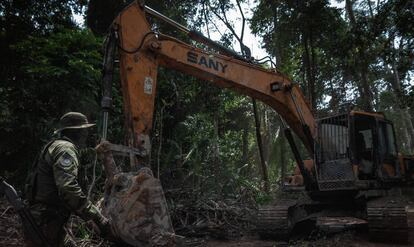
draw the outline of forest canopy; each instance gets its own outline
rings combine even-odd
[[[400,152],[407,154],[414,153],[413,109],[414,105],[414,2],[407,0],[373,1],[369,0],[305,0],[301,1],[237,0],[157,1],[146,1],[147,5],[180,23],[202,32],[207,36],[214,32],[221,32],[221,44],[245,54],[243,32],[235,26],[248,26],[261,41],[258,45],[265,49],[273,63],[264,66],[276,68],[290,77],[302,88],[317,117],[336,112],[350,105],[360,110],[384,112],[387,118],[394,122]],[[88,1],[58,0],[34,1],[8,0],[0,2],[0,72],[0,159],[2,163],[1,174],[21,183],[40,148],[50,138],[60,116],[67,111],[81,111],[100,124],[101,77],[104,34],[113,17],[126,3],[122,1],[88,5]],[[283,135],[283,126],[277,114],[266,105],[247,97],[180,73],[161,68],[158,77],[158,88],[150,165],[166,186],[184,185],[202,189],[212,194],[240,196],[244,193],[261,192],[263,184],[262,168],[268,170],[268,181],[272,184],[279,184],[281,164],[286,163],[291,171],[295,162]],[[117,76],[114,83],[114,106],[111,112],[109,139],[115,143],[122,143],[124,125],[119,80]],[[197,45],[163,23],[155,21],[154,26],[158,31]],[[84,15],[86,26],[75,22],[73,14]],[[237,13],[237,19],[228,19],[230,11]],[[218,28],[218,22],[226,28]],[[258,141],[262,144],[259,152]]]

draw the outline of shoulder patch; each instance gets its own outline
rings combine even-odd
[[[70,166],[73,162],[73,157],[66,153],[64,154],[63,154],[61,159],[60,160],[60,164],[65,167]]]

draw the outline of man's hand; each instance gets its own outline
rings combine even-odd
[[[103,159],[107,153],[108,154],[111,150],[110,147],[111,143],[105,140],[103,141],[102,141],[95,147],[96,153],[97,151],[98,158]]]
[[[108,180],[112,180],[113,176],[119,172],[116,166],[115,162],[113,158],[111,147],[112,145],[114,145],[107,141],[101,141],[101,143],[100,144],[96,146],[97,157],[102,161],[104,167],[105,173],[108,182]]]

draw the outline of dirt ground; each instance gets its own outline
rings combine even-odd
[[[0,246],[4,247],[8,246],[13,247],[18,246],[22,246],[22,238],[20,226],[20,222],[18,220],[18,216],[15,214],[13,209],[6,203],[4,198],[0,198]]]
[[[212,240],[207,241],[205,246],[210,247],[289,247],[331,247],[401,247],[414,246],[414,241],[410,244],[382,243],[369,242],[367,234],[363,233],[349,232],[344,232],[342,233],[338,233],[334,235],[321,237],[311,240],[300,239],[292,240],[288,242],[255,240],[224,241]]]
[[[186,239],[187,246],[196,247],[281,247],[289,246],[308,247],[363,247],[391,247],[414,246],[414,242],[411,244],[402,245],[391,243],[375,243],[369,242],[366,233],[356,232],[348,232],[340,233],[328,236],[324,236],[320,235],[312,237],[312,241],[306,238],[299,238],[295,240],[290,240],[289,242],[265,241],[260,240],[255,237],[244,237],[244,239],[231,241],[208,239]],[[0,247],[11,247],[24,246],[19,219],[13,210],[4,198],[0,198]],[[75,239],[76,240],[67,246],[111,246],[104,242],[97,240],[83,241],[81,245],[72,243],[81,243]],[[411,236],[414,236],[414,232],[412,232]]]
[[[213,241],[209,241],[206,246],[211,247],[286,247],[290,246],[305,247],[393,247],[414,246],[409,244],[405,245],[392,244],[376,243],[370,243],[367,239],[361,238],[356,238],[351,235],[353,234],[339,234],[337,236],[325,239],[312,241],[294,241],[289,243],[283,242],[261,241],[258,240],[254,241]]]

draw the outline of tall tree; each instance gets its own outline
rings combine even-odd
[[[52,83],[58,83],[57,77],[51,77],[57,81],[45,81],[36,85],[38,81],[30,76],[27,69],[36,63],[38,68],[54,59],[51,57],[52,51],[43,49],[39,46],[45,45],[44,39],[64,29],[75,29],[76,25],[72,17],[72,12],[80,13],[84,3],[72,0],[24,1],[0,1],[0,71],[1,75],[0,92],[1,104],[0,111],[0,157],[8,167],[19,167],[21,172],[31,163],[42,142],[40,138],[45,138],[45,122],[51,115],[47,114],[46,103],[55,105],[48,97],[43,89],[50,87]],[[64,43],[54,43],[51,48],[64,50],[70,41]],[[49,75],[42,75],[45,71],[39,70],[37,78]],[[29,46],[27,40],[33,41],[33,45]],[[54,73],[58,74],[63,70],[55,70]],[[57,57],[64,54],[56,54]],[[36,56],[32,57],[35,52]]]

